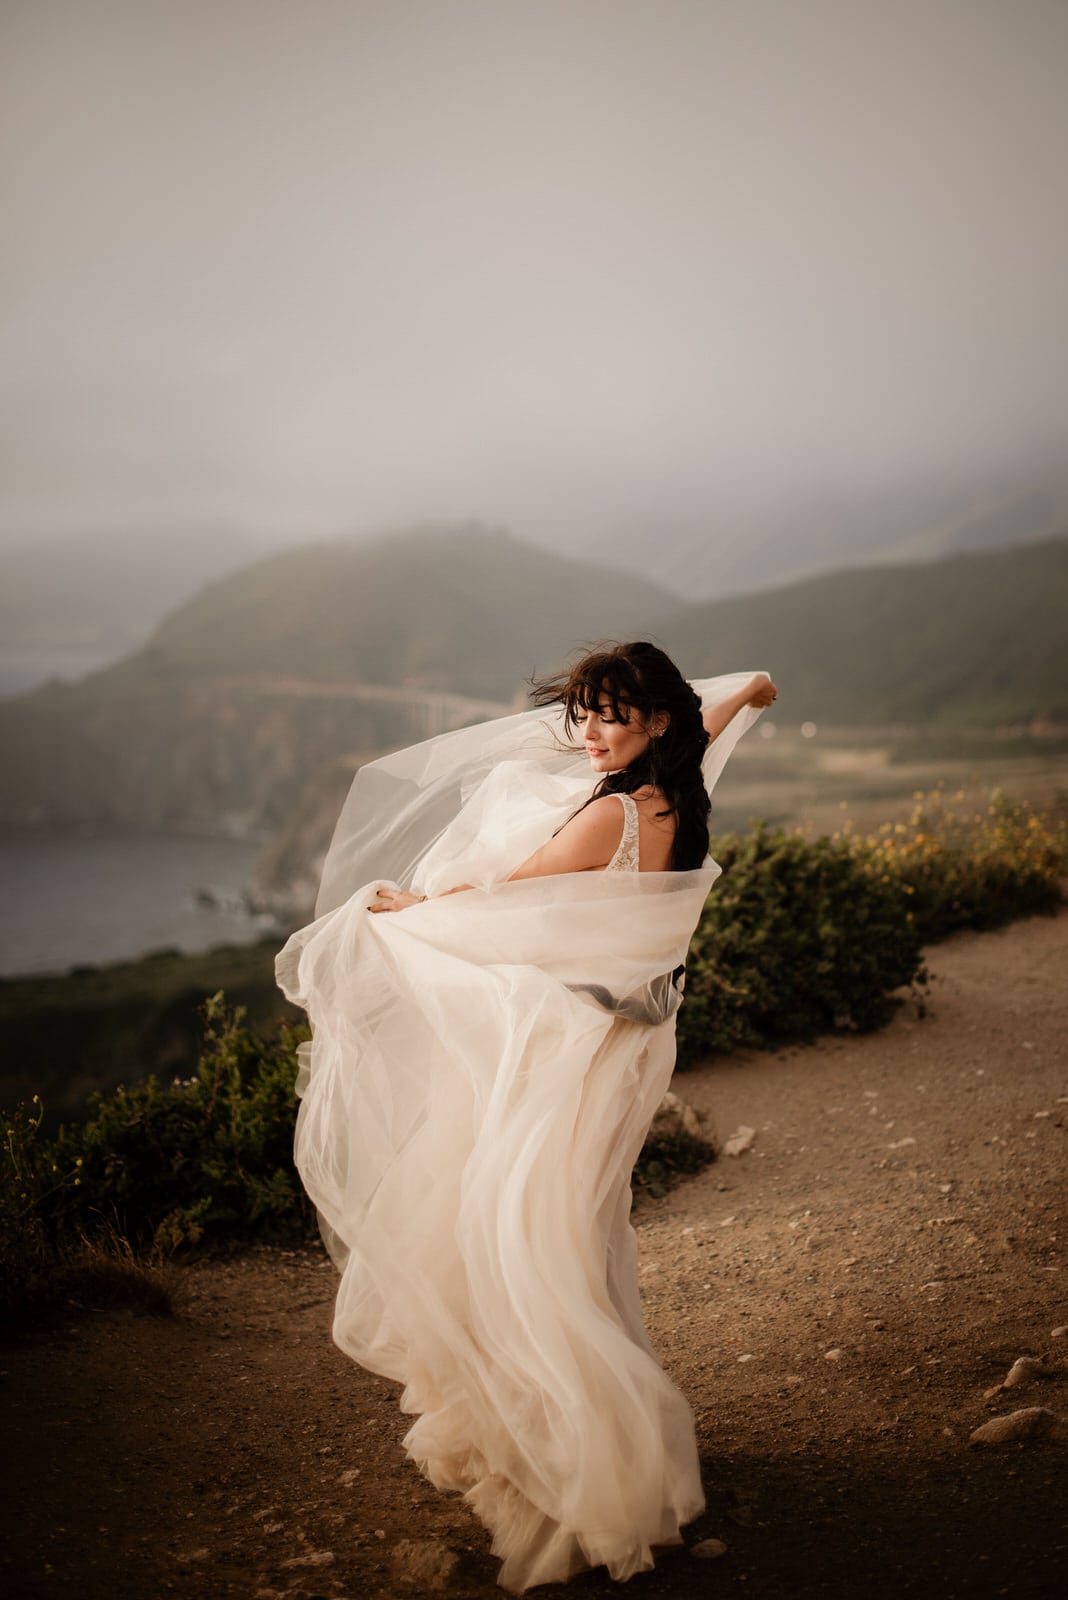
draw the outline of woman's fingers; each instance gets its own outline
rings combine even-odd
[[[375,902],[368,906],[369,911],[375,913],[400,911],[412,905],[419,903],[421,897],[404,891],[385,887],[377,889]]]

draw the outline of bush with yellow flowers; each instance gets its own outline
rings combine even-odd
[[[759,825],[747,836],[714,841],[713,852],[725,871],[706,904],[687,962],[686,995],[678,1026],[680,1064],[739,1047],[768,1046],[842,1027],[862,1031],[883,1025],[893,1012],[903,986],[920,989],[926,979],[921,947],[962,929],[988,929],[1023,916],[1053,913],[1061,901],[1068,861],[1066,824],[1046,822],[1024,804],[1010,804],[998,793],[967,807],[963,792],[950,799],[937,791],[917,796],[910,818],[864,836],[848,829],[821,839]]]
[[[986,930],[1032,914],[1051,914],[1059,904],[1068,857],[1068,830],[1065,823],[1046,822],[1025,803],[1012,803],[997,790],[977,803],[962,790],[948,797],[943,790],[915,794],[913,811],[907,823],[885,824],[875,834],[852,839],[856,852],[880,863],[883,870],[902,885],[922,941],[933,942],[961,929]]]

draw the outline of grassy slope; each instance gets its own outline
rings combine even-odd
[[[778,590],[691,607],[671,622],[670,640],[688,671],[695,674],[738,662],[768,665],[788,692],[791,719],[853,725],[942,722],[961,725],[1026,721],[1043,713],[1068,722],[1068,653],[1064,648],[1064,620],[1068,613],[1068,538],[998,552],[955,556],[930,565],[842,571]]]
[[[77,1110],[89,1092],[141,1080],[150,1072],[185,1077],[195,1068],[203,1029],[199,1011],[206,997],[223,988],[230,1003],[246,1006],[252,1027],[268,1029],[280,1018],[298,1019],[274,985],[273,964],[277,941],[245,947],[226,947],[191,956],[165,951],[138,961],[76,969],[70,976],[0,979],[0,1034],[3,1040],[0,1101],[6,1108],[40,1093],[49,1121]]]

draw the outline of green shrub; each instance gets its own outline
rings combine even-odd
[[[729,836],[714,843],[713,853],[725,871],[705,906],[687,961],[686,1000],[679,1014],[679,1059],[682,1066],[704,1055],[814,1036],[837,1027],[868,1030],[885,1024],[896,1004],[892,990],[926,981],[920,947],[965,928],[988,929],[1036,913],[1052,914],[1060,904],[1068,855],[1068,832],[1064,823],[1045,823],[1026,804],[1011,805],[995,792],[981,810],[960,811],[963,791],[949,803],[941,791],[918,795],[908,823],[885,824],[877,833],[861,837],[848,827],[828,838],[758,826],[744,838]]]
[[[43,1109],[39,1096],[4,1117],[2,1158],[0,1162],[0,1328],[13,1329],[60,1309],[67,1315],[69,1306],[128,1305],[162,1315],[173,1309],[173,1281],[159,1251],[136,1252],[114,1227],[98,1221],[90,1233],[63,1225],[61,1197],[79,1195],[84,1186],[82,1158],[59,1150],[41,1137]]]
[[[720,840],[714,851],[724,873],[709,898],[689,952],[684,1003],[679,1014],[679,1054],[682,1065],[700,1055],[792,1039],[810,1039],[837,1026],[865,1030],[884,1025],[895,1007],[889,991],[923,980],[920,942],[902,885],[873,856],[857,851],[849,840],[814,839],[760,825],[745,837]]]
[[[44,1140],[39,1136],[44,1111],[39,1095],[28,1106],[25,1102],[3,1116],[3,1155],[0,1161],[0,1318],[8,1322],[51,1258],[51,1236],[45,1220],[45,1208],[63,1186],[78,1180],[78,1170],[61,1172]]]
[[[632,1175],[632,1188],[636,1197],[644,1193],[653,1198],[662,1198],[681,1176],[693,1174],[701,1170],[715,1159],[714,1147],[704,1140],[696,1138],[682,1128],[669,1135],[651,1134],[642,1149]]]
[[[227,1010],[219,993],[204,1006],[205,1036],[196,1075],[161,1085],[153,1076],[138,1085],[91,1098],[88,1119],[78,1126],[62,1129],[54,1146],[60,1165],[80,1162],[82,1183],[57,1194],[50,1209],[60,1229],[68,1232],[105,1220],[140,1248],[150,1244],[166,1252],[184,1244],[253,1237],[284,1238],[307,1232],[311,1215],[292,1162],[297,1044],[306,1031],[284,1026],[269,1040],[261,1042],[244,1024],[244,1009]]]

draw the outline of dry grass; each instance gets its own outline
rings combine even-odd
[[[181,1282],[179,1269],[159,1252],[137,1254],[127,1239],[110,1225],[89,1236],[84,1234],[34,1261],[17,1282],[7,1283],[0,1313],[0,1329],[17,1335],[74,1312],[126,1309],[160,1318],[174,1315]]]

